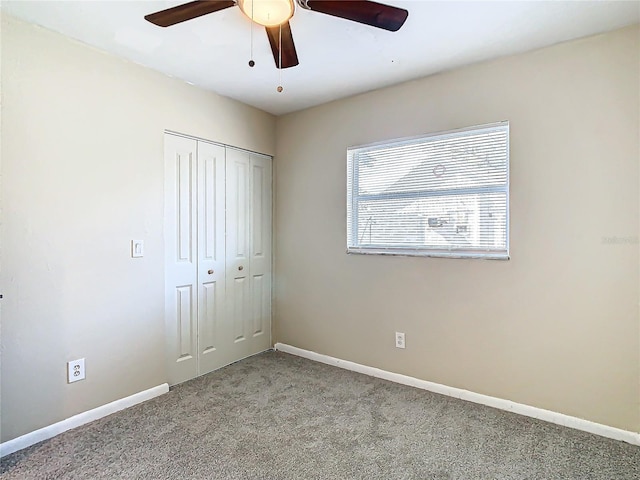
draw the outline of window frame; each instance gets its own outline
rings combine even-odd
[[[509,121],[505,120],[500,122],[478,125],[457,129],[394,139],[361,145],[347,147],[347,223],[346,228],[347,254],[407,256],[501,260],[510,260],[510,130]],[[506,130],[506,180],[505,185],[491,187],[469,188],[458,188],[439,190],[423,190],[415,193],[415,198],[422,197],[437,196],[451,197],[464,194],[502,192],[506,193],[505,234],[505,250],[468,250],[430,247],[420,248],[413,246],[360,246],[357,241],[358,232],[358,203],[360,196],[356,195],[359,180],[358,163],[355,159],[355,151],[365,151],[383,146],[390,147],[403,144],[419,143],[426,140],[433,141],[445,140],[449,138],[457,138],[467,133],[486,133]],[[388,196],[392,198],[393,194],[378,194],[383,197]],[[354,238],[349,238],[349,233]]]

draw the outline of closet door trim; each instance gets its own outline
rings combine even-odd
[[[228,149],[238,150],[244,152],[254,155],[258,155],[273,160],[273,156],[271,155],[248,149],[234,146],[230,145],[204,138],[175,131],[171,130],[165,129],[163,134],[167,134],[194,140],[211,144],[224,147]]]

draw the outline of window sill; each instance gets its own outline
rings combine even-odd
[[[404,248],[400,249],[380,248],[364,248],[348,247],[346,253],[348,254],[371,255],[405,256],[416,257],[448,258],[465,259],[475,259],[498,260],[510,260],[509,253],[491,252],[470,252],[426,250]]]

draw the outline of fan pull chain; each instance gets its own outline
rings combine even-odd
[[[280,25],[279,28],[279,84],[277,88],[278,93],[281,93],[283,91],[282,82],[282,25]]]
[[[251,14],[250,35],[250,59],[248,63],[250,67],[254,67],[255,66],[255,62],[253,59],[253,29],[254,23],[253,19],[254,17],[254,4],[252,1],[251,8]]]

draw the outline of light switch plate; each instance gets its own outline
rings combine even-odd
[[[136,258],[143,257],[144,255],[144,244],[143,240],[131,240],[131,254],[132,258]]]

